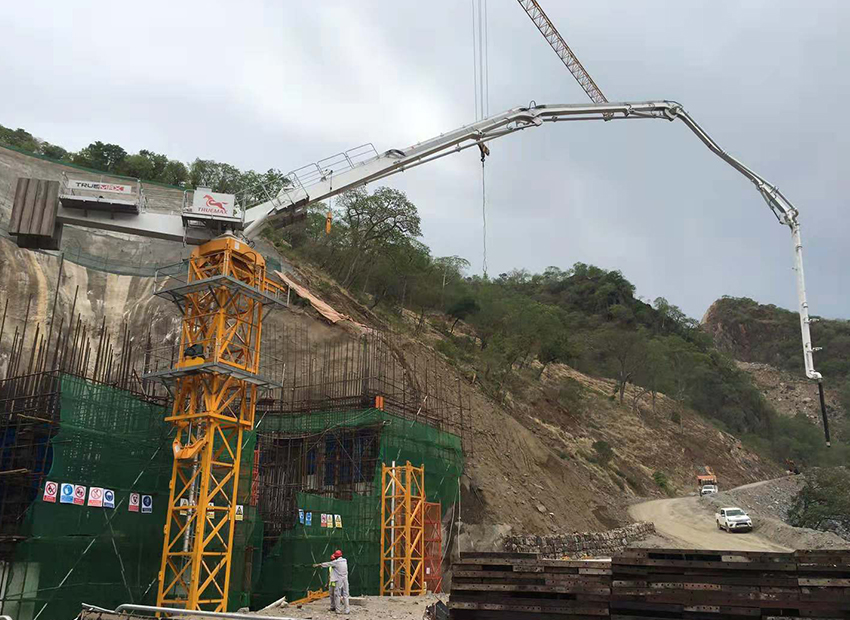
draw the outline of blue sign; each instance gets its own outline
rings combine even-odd
[[[115,496],[114,491],[105,488],[103,499],[103,508],[115,508]]]
[[[148,495],[141,495],[141,512],[144,513],[148,513],[148,514],[152,513],[152,496]]]
[[[305,515],[305,525],[307,526],[311,526],[312,522],[312,513],[310,512],[306,512]]]
[[[299,516],[299,523],[304,524],[305,522],[305,517],[303,508],[298,510]]]
[[[61,487],[60,496],[60,504],[72,504],[74,500],[74,485],[70,483],[62,483]]]

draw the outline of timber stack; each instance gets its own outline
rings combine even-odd
[[[531,619],[542,618],[547,619],[608,616],[611,591],[611,565],[606,561],[572,561],[545,559],[534,553],[461,553],[460,560],[453,565],[450,602],[451,618],[458,620],[497,620],[513,618]]]
[[[544,619],[548,620],[609,617],[618,620],[677,618],[724,620],[751,618],[775,619],[797,617],[829,619],[850,618],[850,551],[801,551],[784,553],[660,549],[629,549],[606,561],[566,561],[541,559],[534,554],[461,554],[461,560],[454,564],[450,606],[454,620]]]

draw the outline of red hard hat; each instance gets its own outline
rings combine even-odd
[[[341,550],[336,550],[333,554],[333,559],[339,558],[343,555]]]

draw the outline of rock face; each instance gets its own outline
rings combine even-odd
[[[737,365],[751,376],[763,395],[778,413],[789,416],[804,415],[814,423],[821,425],[821,413],[817,385],[806,379],[803,369],[799,319],[796,313],[770,305],[762,305],[750,299],[723,298],[714,302],[705,313],[700,328],[711,336],[716,347],[737,361]],[[848,322],[832,320],[813,324],[812,333],[815,344],[824,345],[824,351],[816,354],[815,362],[819,370],[824,371],[825,401],[830,419],[840,419],[843,413],[837,389],[847,357],[843,349],[850,343]]]

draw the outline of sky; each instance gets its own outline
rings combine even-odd
[[[131,152],[146,148],[187,162],[199,157],[228,162],[242,168],[291,170],[368,142],[379,151],[405,147],[475,120],[472,0],[389,1],[165,2],[150,0],[143,4],[106,2],[0,3],[0,125],[24,128],[39,137],[74,151],[95,140],[118,143]],[[850,248],[843,177],[848,173],[848,126],[843,105],[849,100],[850,2],[763,0],[680,3],[665,1],[540,0],[549,16],[610,101],[677,100],[727,150],[781,189],[800,211],[811,312],[830,318],[850,318]],[[492,277],[515,268],[540,271],[551,265],[566,269],[578,261],[622,271],[647,301],[663,296],[697,319],[720,295],[745,296],[791,309],[797,305],[791,236],[776,220],[752,185],[710,152],[682,124],[643,120],[549,124],[494,141],[485,168],[488,272]],[[491,114],[528,103],[583,103],[586,96],[515,0],[488,0],[488,108]],[[405,191],[422,213],[424,239],[435,256],[462,255],[480,274],[483,260],[482,179],[477,150],[471,149],[380,182]]]

